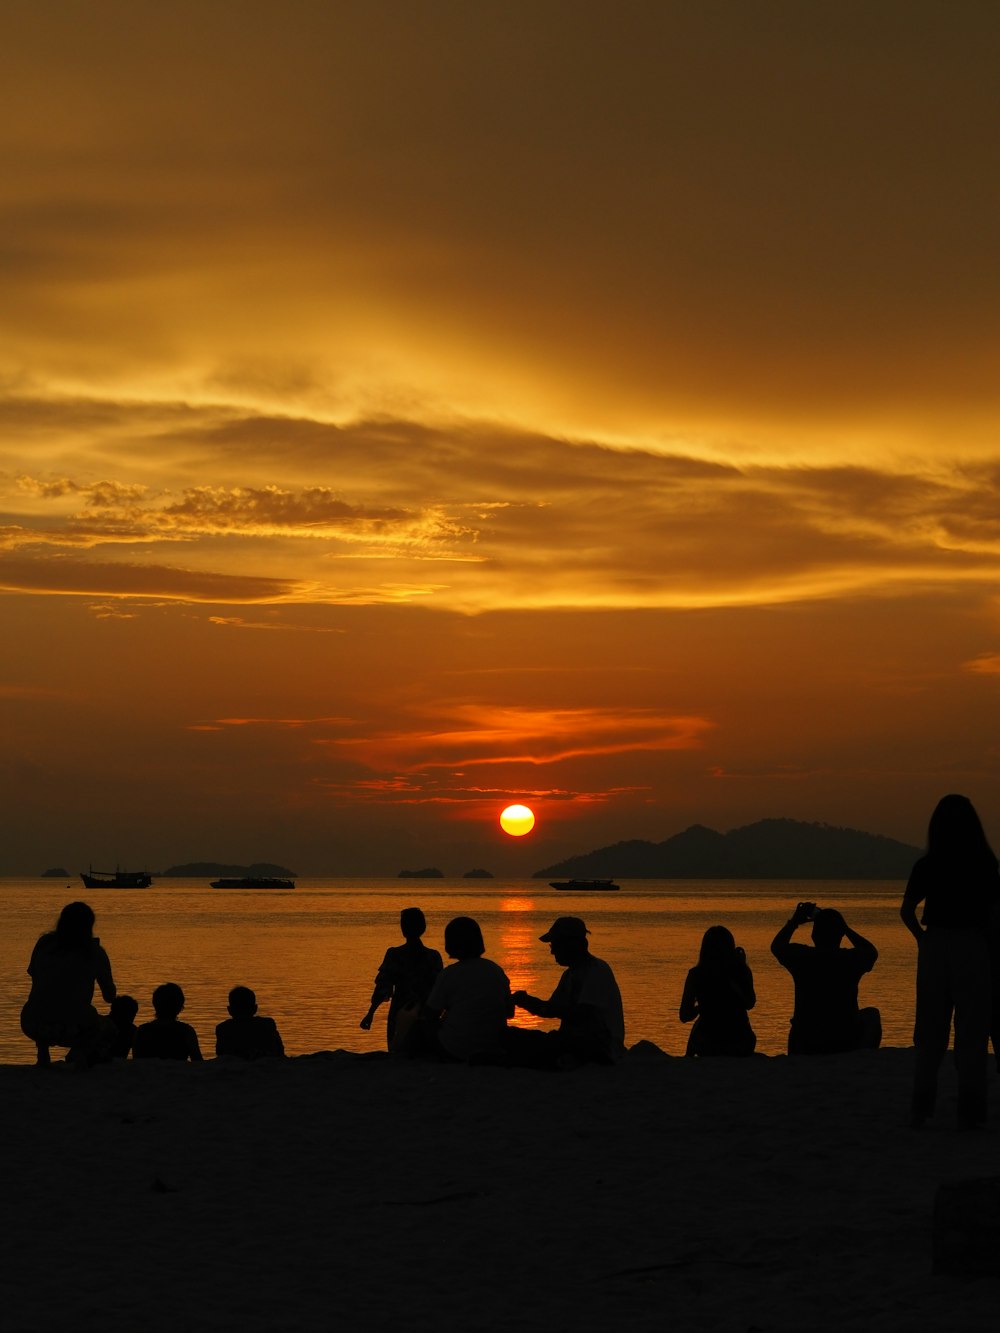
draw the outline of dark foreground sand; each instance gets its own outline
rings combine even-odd
[[[1000,1134],[955,1131],[953,1073],[946,1067],[940,1121],[919,1133],[905,1128],[911,1053],[902,1049],[818,1059],[760,1058],[742,1062],[684,1061],[647,1049],[613,1070],[591,1068],[555,1074],[413,1064],[334,1053],[278,1063],[122,1064],[96,1070],[0,1068],[0,1113],[4,1125],[2,1326],[9,1333],[64,1329],[121,1333],[233,1330],[698,1330],[975,1330],[996,1328],[1000,1280],[936,1277],[931,1270],[931,1209],[938,1183],[1000,1173]],[[992,1124],[1000,1100],[994,1078]]]

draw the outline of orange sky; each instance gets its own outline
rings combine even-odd
[[[996,691],[1000,690],[997,181],[1000,10],[918,0],[878,3],[434,3],[52,3],[0,10],[0,694],[5,841],[0,874],[63,865],[273,859],[303,872],[389,873],[414,864],[523,874],[570,853],[632,836],[660,840],[696,820],[722,829],[774,814],[852,825],[920,842],[931,805],[946,790],[966,791],[1000,841]],[[514,844],[494,830],[508,800],[532,804],[539,826]]]

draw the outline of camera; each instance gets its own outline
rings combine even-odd
[[[816,903],[806,902],[800,902],[797,908],[798,913],[804,920],[811,921],[815,919],[818,909]]]

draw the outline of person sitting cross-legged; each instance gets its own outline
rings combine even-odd
[[[881,1020],[878,1008],[859,1009],[858,992],[860,978],[873,969],[878,957],[876,946],[848,926],[840,911],[800,902],[787,923],[775,934],[770,952],[791,975],[794,983],[794,1007],[788,1039],[789,1055],[836,1053],[881,1045]],[[811,920],[813,947],[792,942],[792,935],[799,926]],[[845,937],[852,947],[844,950],[840,944]]]
[[[546,1000],[518,989],[513,995],[514,1004],[532,1015],[559,1020],[559,1028],[547,1031],[509,1026],[507,1037],[509,1063],[539,1068],[560,1068],[582,1063],[613,1064],[624,1055],[624,1017],[620,991],[610,964],[590,954],[586,926],[579,917],[559,917],[540,939],[549,945],[553,960],[565,969],[552,995]]]

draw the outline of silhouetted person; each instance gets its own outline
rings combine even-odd
[[[592,1062],[610,1065],[623,1056],[625,1033],[621,994],[610,965],[590,953],[586,926],[579,917],[559,917],[539,940],[548,944],[554,961],[565,969],[551,996],[546,1000],[519,990],[513,996],[515,1005],[536,1016],[559,1020],[559,1029],[546,1032],[517,1028],[509,1029],[508,1044],[511,1062],[536,1067],[555,1067],[566,1064]]]
[[[756,1004],[752,972],[746,961],[745,951],[736,945],[732,933],[723,925],[709,927],[703,937],[697,965],[688,971],[678,1014],[682,1023],[694,1022],[686,1048],[686,1056],[749,1056],[755,1051],[756,1039],[747,1014]]]
[[[88,1063],[105,1056],[113,1034],[107,1019],[99,1015],[92,1002],[96,985],[107,1004],[114,1000],[116,991],[108,956],[93,933],[95,917],[91,908],[84,902],[72,902],[63,907],[54,931],[43,934],[34,946],[27,970],[31,980],[31,989],[20,1016],[22,1032],[36,1044],[36,1063],[41,1066],[50,1065],[50,1046],[68,1047],[67,1060]]]
[[[108,1054],[113,1058],[127,1059],[132,1049],[136,1031],[135,1020],[139,1007],[138,1001],[128,995],[118,995],[111,1003],[108,1015],[116,1031]]]
[[[424,945],[421,938],[426,930],[426,921],[421,908],[409,907],[400,912],[400,928],[405,940],[405,944],[388,948],[376,976],[369,1009],[360,1022],[360,1028],[370,1030],[377,1008],[389,1000],[387,1019],[387,1046],[392,1049],[396,1033],[398,1016],[402,1010],[412,1011],[410,1017],[417,1018],[443,965],[440,953]]]
[[[283,1043],[275,1022],[272,1018],[259,1015],[255,993],[249,987],[237,986],[229,992],[227,1009],[231,1017],[216,1026],[216,1056],[235,1056],[250,1060],[266,1057],[282,1057],[284,1053]]]
[[[818,908],[812,903],[799,903],[789,921],[776,933],[770,949],[777,961],[791,973],[794,984],[794,1008],[788,1040],[788,1054],[826,1054],[879,1046],[881,1039],[881,1019],[877,1008],[858,1009],[858,988],[861,977],[873,969],[879,955],[875,945],[848,927],[840,912],[831,908]],[[813,947],[790,942],[795,929],[811,920]],[[844,937],[852,946],[849,950],[840,947]]]
[[[987,1110],[987,1046],[991,1023],[990,933],[995,927],[1000,888],[997,858],[989,844],[974,806],[966,796],[951,794],[940,799],[929,820],[926,854],[913,865],[899,914],[918,944],[914,1045],[916,1057],[911,1115],[914,1126],[922,1124],[934,1111],[939,1066],[947,1050],[954,1018],[954,1052],[958,1081],[958,1119],[965,1128],[983,1124]],[[921,921],[916,917],[919,904],[924,903]]]
[[[151,998],[156,1019],[138,1026],[133,1045],[133,1059],[154,1058],[199,1062],[203,1059],[196,1033],[193,1027],[178,1018],[186,999],[181,987],[175,983],[165,983],[154,990]]]
[[[426,1002],[425,1015],[430,1024],[428,1045],[431,1051],[446,1059],[474,1062],[502,1060],[507,1019],[513,1014],[509,980],[498,964],[484,957],[485,947],[480,927],[474,919],[462,915],[450,921],[445,928],[444,943],[446,954],[456,961],[437,976]]]

